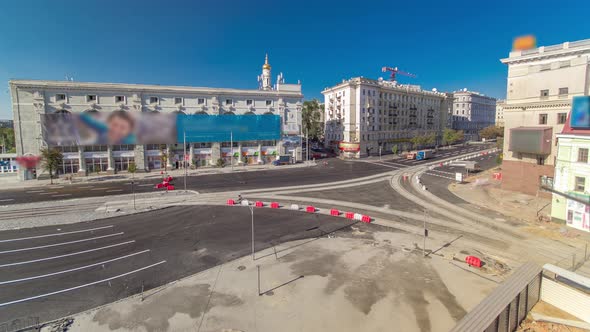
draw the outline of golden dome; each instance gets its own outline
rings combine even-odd
[[[265,70],[267,69],[270,70],[271,68],[270,64],[268,62],[268,54],[266,54],[265,58],[265,62],[262,68]]]

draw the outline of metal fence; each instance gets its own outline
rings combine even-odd
[[[10,332],[23,331],[32,329],[40,327],[40,322],[39,317],[34,317],[30,316],[28,317],[20,317],[4,323],[0,323],[0,332]]]
[[[525,264],[518,269],[504,282],[464,317],[451,331],[454,332],[510,332],[515,331],[532,307],[539,301],[541,288],[542,274],[542,268],[536,264],[530,262]]]

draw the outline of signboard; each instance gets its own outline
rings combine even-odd
[[[458,182],[463,182],[463,173],[459,172],[456,172],[455,176],[455,180]]]
[[[570,119],[570,126],[573,128],[590,129],[590,96],[577,96],[573,98],[572,107]]]
[[[532,35],[525,35],[527,36],[523,36],[515,38],[513,42],[513,50],[526,50],[531,49],[536,47],[536,37]]]
[[[340,142],[338,146],[339,150],[340,150],[344,152],[359,152],[360,150],[360,143]]]
[[[586,205],[570,199],[567,199],[567,206],[566,221],[568,226],[581,230],[588,232],[590,232],[590,206]]]
[[[282,136],[283,146],[288,147],[292,147],[301,146],[301,137],[299,136]]]

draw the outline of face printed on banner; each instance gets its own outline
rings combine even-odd
[[[132,118],[126,113],[121,112],[117,112],[111,114],[108,118],[107,122],[108,128],[108,138],[109,144],[119,144],[123,143],[132,135],[134,126],[134,122]]]

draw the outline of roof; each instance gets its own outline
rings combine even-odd
[[[563,129],[560,134],[569,135],[590,136],[590,129],[576,129],[571,127],[570,122],[571,112],[568,112],[567,119]]]
[[[524,61],[529,61],[542,58],[566,56],[578,54],[590,53],[590,39],[589,39],[570,42],[565,42],[561,44],[546,46],[542,46],[526,50],[518,50],[510,52],[509,57],[500,60],[502,63],[507,64]]]

